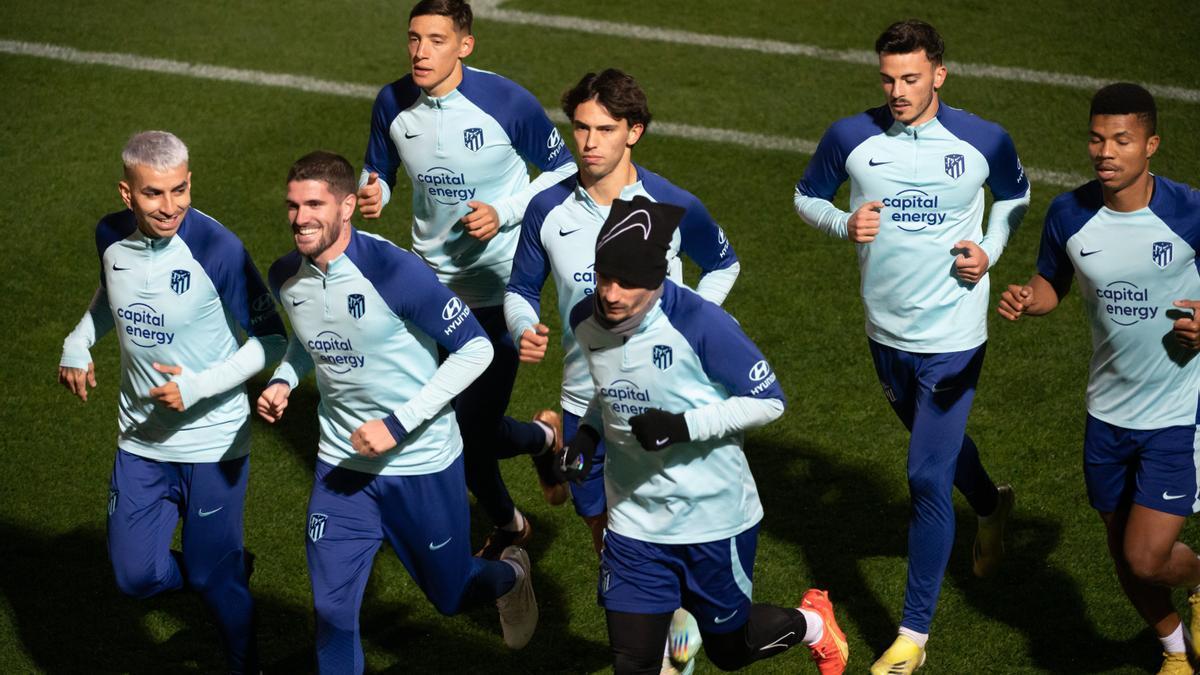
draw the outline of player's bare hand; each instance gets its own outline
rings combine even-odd
[[[182,413],[185,408],[177,383],[169,381],[162,385],[150,389],[149,394],[159,403],[168,408]],[[155,362],[151,365],[157,372],[173,376],[182,374],[183,370],[181,366],[169,366]]]
[[[467,234],[481,241],[488,241],[496,235],[500,226],[498,214],[492,206],[483,202],[471,201],[467,205],[473,210],[461,219]]]
[[[1200,301],[1194,300],[1177,300],[1173,303],[1175,307],[1191,310],[1191,315],[1177,319],[1173,325],[1173,331],[1179,344],[1191,350],[1200,350]]]
[[[367,182],[359,189],[357,196],[360,215],[365,219],[379,218],[382,208],[382,188],[378,181],[378,174],[373,172],[369,174]]]
[[[259,415],[269,423],[274,423],[282,417],[287,406],[291,388],[287,383],[277,382],[265,388],[258,399],[256,405],[256,409]]]
[[[398,444],[382,419],[375,419],[365,423],[352,433],[350,440],[353,448],[356,453],[363,456],[375,458],[393,448]]]
[[[543,324],[537,323],[532,330],[527,329],[521,334],[519,345],[519,360],[524,363],[540,363],[544,358],[548,343],[549,328]]]
[[[989,258],[986,252],[975,242],[964,240],[956,243],[951,252],[956,254],[954,263],[956,272],[960,279],[969,283],[978,283],[988,271]]]
[[[1033,297],[1033,290],[1031,286],[1026,286],[1011,284],[1002,292],[1000,302],[997,308],[998,313],[1003,317],[1011,321],[1015,321],[1021,317]]]
[[[77,396],[81,401],[86,402],[88,398],[88,389],[97,387],[94,362],[89,362],[86,369],[59,366],[58,373],[58,381],[73,394]]]
[[[868,243],[874,240],[879,231],[880,223],[880,212],[884,205],[881,201],[871,201],[862,205],[852,213],[847,224],[849,238],[856,243]]]

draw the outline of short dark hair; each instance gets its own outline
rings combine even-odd
[[[1156,135],[1157,117],[1156,105],[1153,95],[1143,87],[1137,84],[1125,82],[1118,82],[1106,86],[1097,91],[1091,101],[1090,116],[1103,115],[1115,115],[1134,114],[1146,127],[1150,136]]]
[[[318,150],[305,155],[296,161],[289,170],[286,182],[313,180],[325,182],[333,194],[339,199],[357,191],[357,180],[353,166],[342,156],[331,152]]]
[[[932,25],[918,19],[910,19],[893,23],[879,36],[875,44],[876,54],[908,54],[922,49],[930,61],[938,65],[942,64],[945,48],[943,39]]]
[[[468,35],[472,34],[473,13],[470,5],[462,0],[420,0],[411,10],[409,18],[410,23],[414,17],[433,15],[449,17],[452,21],[455,29]]]
[[[573,121],[576,108],[581,104],[594,98],[603,106],[613,118],[626,120],[629,125],[641,124],[647,130],[652,117],[648,107],[647,99],[644,92],[633,77],[617,69],[609,68],[598,74],[589,72],[572,88],[565,92],[562,97],[562,111]]]

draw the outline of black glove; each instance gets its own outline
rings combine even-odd
[[[635,416],[629,420],[632,432],[646,451],[659,451],[675,443],[687,442],[691,440],[684,413],[670,413],[653,407],[645,412]]]
[[[592,467],[596,450],[600,441],[600,433],[588,425],[580,425],[573,439],[562,450],[560,462],[555,463],[554,472],[560,482],[574,482],[581,485]]]

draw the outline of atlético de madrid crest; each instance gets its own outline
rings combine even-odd
[[[1165,269],[1173,260],[1173,244],[1170,242],[1154,242],[1152,245],[1152,258],[1156,265],[1161,269]]]
[[[469,128],[464,130],[464,143],[465,147],[473,152],[477,152],[482,147],[484,142],[483,137],[483,132],[481,128]]]
[[[944,156],[944,165],[946,174],[957,180],[959,177],[965,173],[965,157],[961,154],[949,154]]]

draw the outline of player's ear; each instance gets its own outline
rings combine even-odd
[[[631,147],[639,141],[645,129],[644,125],[640,123],[636,123],[629,128],[627,139],[627,146]]]
[[[1152,135],[1147,139],[1146,148],[1146,158],[1149,159],[1155,154],[1160,144],[1160,137],[1157,135]]]
[[[934,76],[934,90],[937,91],[943,86],[948,73],[947,68],[943,65],[939,64],[935,69]]]
[[[473,51],[475,41],[473,35],[466,35],[460,44],[458,56],[459,59],[466,59]]]
[[[343,222],[350,220],[355,210],[357,202],[357,193],[351,192],[344,197],[339,206],[340,215]]]
[[[127,208],[132,208],[132,189],[127,180],[120,180],[117,185],[119,193],[123,201]]]

